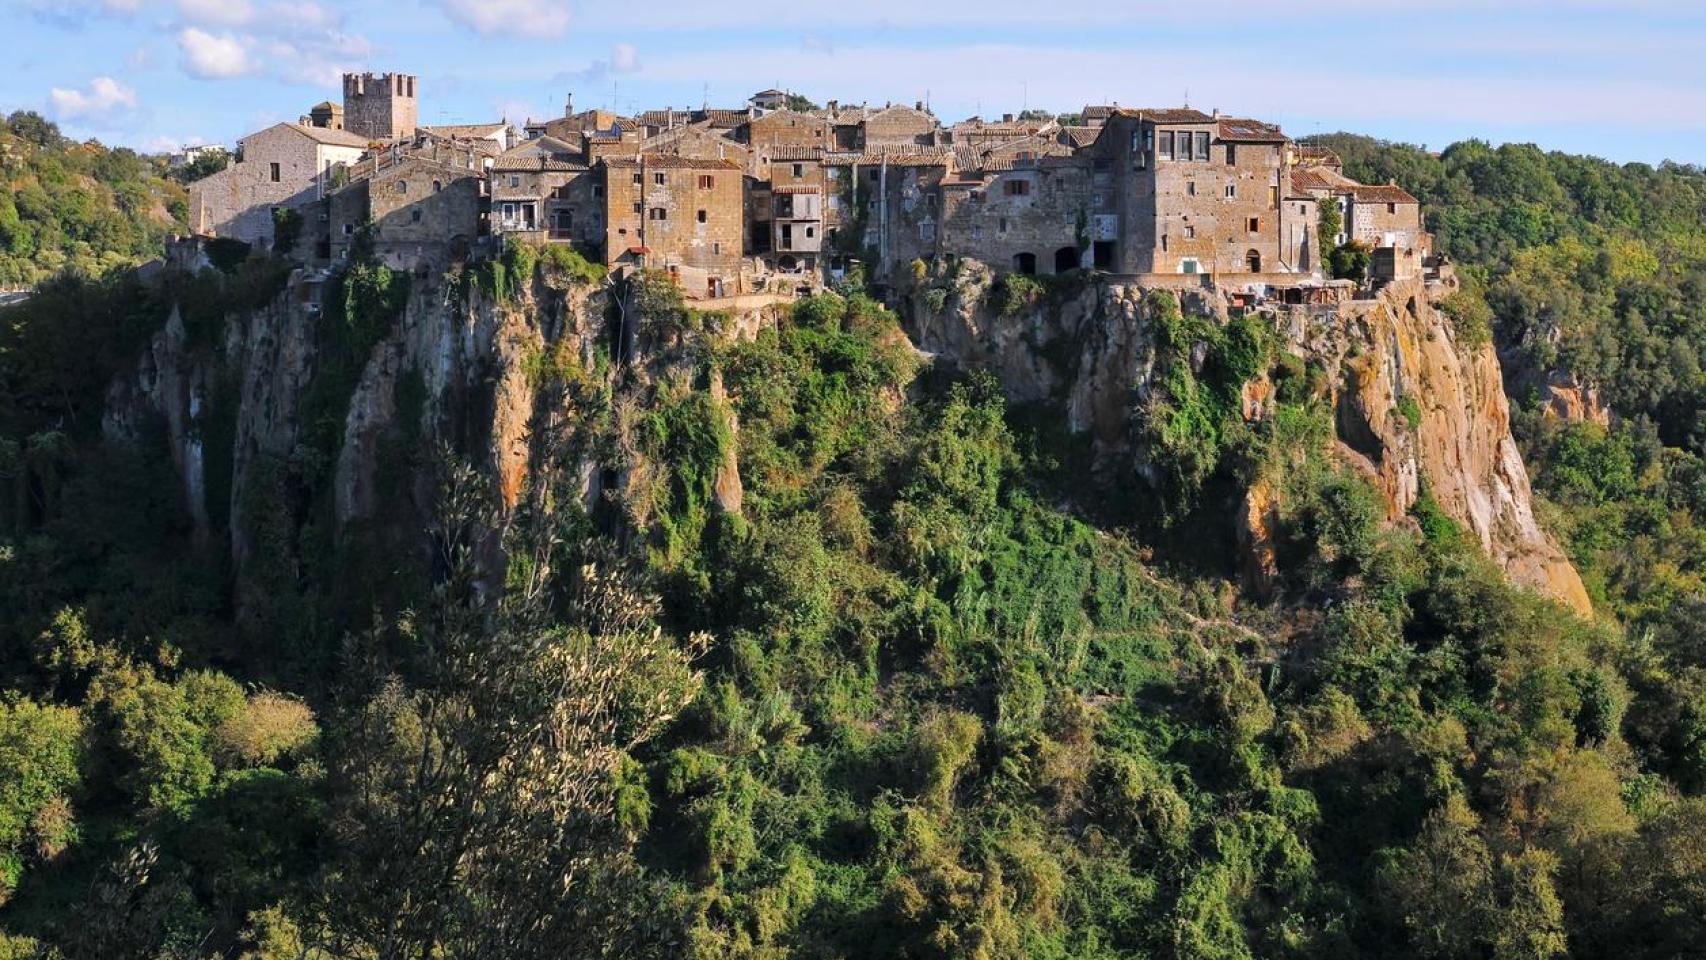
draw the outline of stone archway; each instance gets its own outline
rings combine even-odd
[[[1245,261],[1249,273],[1262,273],[1262,259],[1259,251],[1252,249],[1245,254]]]
[[[1066,273],[1079,268],[1081,261],[1081,254],[1076,246],[1068,246],[1057,249],[1054,254],[1054,273],[1059,274]]]
[[[1016,273],[1027,275],[1035,275],[1037,271],[1036,254],[1029,252],[1022,252],[1014,255],[1013,260],[1013,268]]]

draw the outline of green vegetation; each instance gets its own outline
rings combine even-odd
[[[1706,833],[1705,474],[1671,384],[1606,428],[1517,416],[1538,490],[1607,617],[1592,623],[1510,585],[1425,489],[1406,522],[1386,523],[1382,494],[1335,458],[1326,371],[1284,351],[1258,314],[1220,324],[1152,294],[1154,389],[1131,405],[1147,483],[1097,487],[1054,410],[1010,410],[994,380],[926,367],[889,312],[856,289],[799,300],[785,316],[743,330],[689,307],[665,275],[612,284],[573,254],[518,245],[446,282],[480,284],[482,298],[419,289],[362,254],[326,287],[294,450],[248,453],[236,510],[198,531],[158,423],[103,434],[106,390],[178,311],[188,346],[210,360],[232,315],[262,302],[279,264],[249,254],[195,277],[59,279],[0,320],[0,873],[0,957],[797,957],[802,958],[1673,958],[1706,939],[1699,838]],[[491,394],[433,399],[422,371],[399,371],[373,466],[394,504],[338,529],[330,484],[357,382],[413,301],[539,321],[517,354],[539,410],[528,476],[506,509],[484,464]],[[1260,602],[1229,582],[1230,518],[1253,487],[1270,493],[1271,584]],[[1448,306],[1460,341],[1518,330],[1478,247],[1458,257],[1477,285]],[[234,464],[236,374],[213,363],[199,430],[210,463]],[[1008,277],[990,297],[997,314],[1048,311],[1056,287]],[[1392,415],[1420,423],[1421,395],[1398,398]],[[1453,220],[1461,239],[1496,235]],[[1252,396],[1270,416],[1244,420]]]
[[[123,148],[109,149],[95,142],[75,143],[63,137],[57,127],[33,112],[19,111],[0,121],[0,288],[30,287],[65,271],[84,277],[99,277],[159,255],[168,232],[184,230],[188,196],[181,185],[166,179],[163,162]]]

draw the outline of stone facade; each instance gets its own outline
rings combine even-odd
[[[318,212],[308,208],[326,196],[343,168],[359,159],[366,149],[366,140],[349,132],[282,122],[240,140],[239,159],[225,169],[190,185],[190,229],[196,235],[225,237],[261,245],[270,245],[273,238],[273,209],[284,208],[298,210],[310,224],[319,220]]]
[[[330,257],[342,260],[363,224],[371,224],[374,253],[387,265],[401,270],[431,265],[443,265],[456,256],[465,255],[481,231],[485,183],[480,171],[412,155],[402,155],[357,178],[329,198]]]
[[[642,155],[638,157],[605,158],[601,163],[605,187],[606,264],[610,265],[633,264],[676,272],[691,293],[736,289],[745,242],[743,173],[733,161],[661,155]]]
[[[378,142],[413,136],[417,126],[418,106],[415,77],[398,73],[374,74],[347,73],[343,75],[344,128],[352,133]]]

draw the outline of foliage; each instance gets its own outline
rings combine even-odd
[[[0,289],[32,287],[64,272],[86,278],[101,278],[161,254],[166,235],[185,232],[187,200],[183,187],[166,178],[163,161],[123,148],[107,148],[96,142],[76,143],[64,138],[56,126],[31,111],[17,111],[0,122],[0,154],[6,158],[0,174]]]
[[[273,210],[272,216],[274,231],[273,251],[287,256],[295,249],[304,225],[304,218],[301,212],[293,208],[281,206]]]

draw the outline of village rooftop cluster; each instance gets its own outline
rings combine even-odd
[[[1417,200],[1395,185],[1365,185],[1347,178],[1331,151],[1294,143],[1274,124],[1185,107],[1148,109],[1093,104],[1067,119],[973,118],[944,126],[924,105],[809,105],[779,90],[760,91],[739,109],[660,109],[629,116],[567,104],[555,119],[448,126],[419,125],[417,76],[345,74],[342,99],[242,138],[236,163],[191,185],[192,232],[271,247],[281,210],[302,216],[294,256],[331,266],[347,256],[357,236],[370,236],[377,256],[395,268],[421,270],[453,263],[512,235],[543,244],[565,244],[614,270],[645,268],[668,271],[691,298],[708,299],[820,286],[857,261],[874,280],[911,261],[953,257],[981,260],[1000,272],[1049,275],[1090,268],[1142,282],[1213,282],[1245,288],[1301,289],[1325,284],[1318,226],[1323,202],[1340,206],[1342,230],[1330,244],[1359,243],[1371,251],[1371,272],[1386,281],[1420,274],[1433,263]]]

